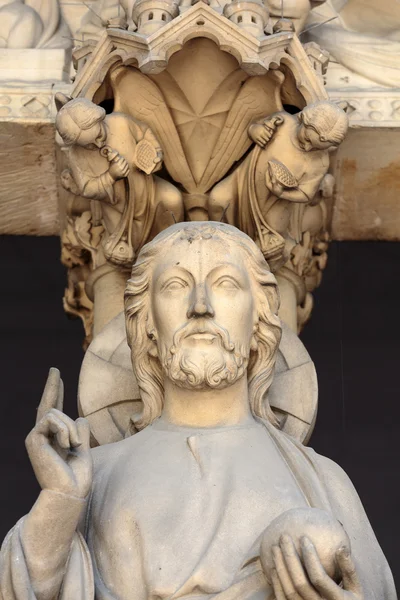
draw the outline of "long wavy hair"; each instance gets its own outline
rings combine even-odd
[[[267,393],[272,381],[274,368],[281,335],[281,325],[277,312],[279,305],[279,298],[276,279],[269,270],[268,265],[255,243],[245,234],[234,227],[223,223],[207,222],[178,223],[161,233],[142,248],[132,269],[131,277],[128,281],[125,293],[125,309],[127,338],[131,351],[133,369],[139,386],[143,407],[141,414],[132,417],[134,429],[141,430],[161,415],[164,395],[163,371],[155,349],[154,331],[150,308],[150,288],[154,262],[159,256],[168,254],[168,249],[180,240],[217,239],[227,244],[233,244],[243,251],[253,285],[258,321],[254,335],[258,349],[251,351],[247,372],[250,407],[253,415],[269,421],[277,427],[278,422],[268,402]]]

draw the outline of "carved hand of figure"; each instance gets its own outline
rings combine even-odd
[[[110,162],[109,171],[110,176],[116,181],[124,178],[129,175],[129,167],[128,163],[124,157],[115,152],[115,154],[109,153],[107,157]]]
[[[51,369],[46,384],[41,403],[38,412],[38,420],[35,427],[26,438],[26,446],[31,463],[38,481],[41,488],[50,490],[81,498],[85,498],[90,490],[92,482],[92,460],[90,452],[90,432],[89,425],[86,419],[78,418],[75,422],[55,406],[62,408],[63,394],[63,386],[58,369]]]
[[[263,149],[269,141],[270,141],[274,134],[275,130],[266,128],[263,124],[256,123],[249,126],[248,133],[251,139],[258,145]]]
[[[272,583],[276,600],[364,600],[362,588],[356,572],[354,563],[347,548],[343,547],[338,550],[335,557],[337,566],[342,580],[342,586],[338,585],[326,572],[322,565],[314,545],[306,536],[301,540],[301,559],[298,553],[292,539],[289,535],[283,535],[280,540],[280,544],[273,547],[272,551],[275,568],[272,573]]]
[[[279,125],[283,124],[283,119],[280,115],[275,115],[269,119],[265,119],[263,123],[254,123],[249,126],[248,130],[248,134],[253,141],[262,148],[271,140],[275,133]]]
[[[271,192],[273,194],[279,198],[282,195],[285,188],[284,187],[268,169],[265,174],[265,182],[266,186]]]

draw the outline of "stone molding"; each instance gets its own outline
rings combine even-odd
[[[42,83],[33,82],[28,84],[26,83],[17,82],[6,84],[0,82],[0,122],[14,122],[53,123],[56,115],[56,108],[54,102],[54,96],[56,92],[70,93],[71,84],[66,83],[54,83],[50,82]]]
[[[400,127],[400,89],[387,88],[375,89],[328,89],[329,96],[332,100],[337,101],[347,102],[349,108],[348,113],[351,127],[376,128],[396,128]]]
[[[120,61],[124,65],[134,65],[147,74],[157,74],[165,69],[171,56],[181,49],[186,42],[196,37],[205,37],[217,43],[220,49],[234,55],[242,69],[251,75],[262,75],[272,68],[277,68],[281,63],[287,64],[295,77],[298,88],[307,101],[317,98],[328,98],[321,77],[317,78],[306,52],[296,35],[292,31],[265,36],[261,39],[256,38],[202,2],[199,2],[158,31],[148,37],[124,29],[109,28],[104,32],[95,49],[76,79],[72,96],[93,96],[95,90],[104,80],[105,75],[112,65]]]

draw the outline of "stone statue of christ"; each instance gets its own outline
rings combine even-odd
[[[228,224],[208,222],[176,224],[142,248],[127,286],[125,300],[127,335],[143,405],[141,413],[132,416],[132,430],[123,441],[90,449],[88,423],[82,418],[75,422],[60,411],[61,385],[58,371],[52,370],[42,399],[47,409],[27,438],[27,450],[42,490],[34,507],[7,536],[1,552],[0,593],[3,600],[158,600],[214,598],[224,600],[396,600],[392,575],[352,484],[340,467],[280,431],[266,395],[272,379],[281,330],[276,283],[259,249],[248,236]],[[317,549],[304,530],[300,545],[289,535],[282,535],[272,549],[274,569],[268,578],[260,559],[261,536],[273,520],[290,509],[319,508],[340,521],[348,535],[352,548],[340,547],[332,558],[340,575],[335,580],[324,570]]]

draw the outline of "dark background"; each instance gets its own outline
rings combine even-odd
[[[380,242],[337,242],[330,245],[328,265],[321,286],[315,294],[315,305],[311,320],[306,326],[302,338],[316,365],[320,389],[319,414],[310,445],[318,452],[335,460],[346,470],[358,491],[379,541],[389,561],[398,587],[400,583],[400,563],[397,550],[400,531],[400,473],[399,340],[400,336],[399,287],[400,244]],[[1,305],[0,315],[1,381],[0,442],[1,483],[0,539],[32,505],[39,491],[24,448],[24,439],[34,424],[35,413],[50,365],[60,369],[66,388],[65,412],[76,418],[76,397],[78,374],[83,355],[82,347],[83,329],[79,321],[69,321],[63,312],[62,299],[66,273],[59,262],[59,240],[55,238],[0,237]]]

